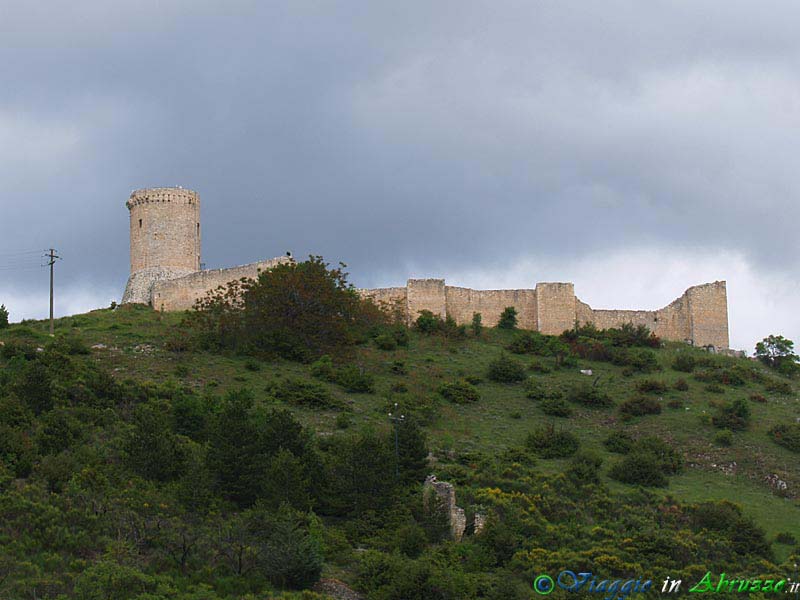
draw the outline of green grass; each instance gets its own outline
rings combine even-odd
[[[349,394],[330,382],[323,385],[344,402],[353,427],[368,425],[388,427],[387,413],[396,401],[402,411],[418,414],[424,421],[433,453],[442,461],[477,452],[491,455],[511,446],[520,446],[530,430],[547,422],[569,429],[580,438],[582,447],[596,450],[604,459],[603,474],[618,457],[607,452],[601,442],[612,431],[623,428],[636,435],[657,435],[682,450],[687,464],[682,474],[670,478],[669,487],[662,492],[686,503],[723,498],[736,502],[772,536],[785,530],[800,538],[800,511],[796,492],[800,487],[798,455],[773,443],[765,434],[775,423],[793,422],[800,414],[797,386],[788,397],[767,392],[763,383],[749,382],[741,387],[723,386],[723,394],[708,392],[706,383],[669,368],[678,352],[691,352],[706,359],[709,355],[681,344],[670,344],[657,352],[660,372],[625,376],[623,369],[607,363],[580,360],[577,366],[542,374],[529,370],[529,376],[550,388],[566,389],[574,385],[599,385],[618,403],[639,394],[635,385],[646,378],[665,382],[669,390],[651,397],[661,398],[662,414],[624,420],[615,409],[593,409],[575,405],[571,418],[545,416],[536,401],[526,398],[524,384],[498,384],[486,380],[487,365],[502,353],[515,332],[486,329],[482,337],[458,341],[412,334],[409,347],[384,352],[369,344],[355,349],[349,355],[335,358],[337,362],[360,364],[376,377],[375,394]],[[282,360],[260,361],[255,371],[252,358],[197,352],[170,352],[165,347],[166,340],[180,325],[182,314],[162,314],[143,307],[125,306],[113,311],[106,309],[57,320],[56,334],[76,334],[93,347],[91,358],[104,364],[119,379],[173,381],[203,393],[218,394],[244,386],[254,391],[259,401],[276,402],[263,390],[280,378],[312,379],[309,366]],[[752,423],[748,431],[734,433],[732,447],[717,447],[712,440],[717,431],[708,420],[718,404],[739,398],[746,399],[752,411]],[[455,405],[443,400],[436,391],[442,383],[473,376],[484,378],[477,386],[482,397],[474,404]],[[337,411],[287,406],[299,419],[322,435],[336,430]],[[22,337],[44,345],[48,339],[46,321],[20,323],[0,332],[0,342]],[[776,495],[764,478],[775,473],[788,484],[787,497]],[[539,460],[538,467],[543,473],[563,471],[564,460]],[[749,359],[711,357],[719,363],[752,365]],[[534,360],[555,367],[553,359],[517,355],[526,365]],[[404,361],[408,375],[397,375],[392,371],[393,361]],[[677,391],[673,386],[680,378],[688,383],[687,391]],[[765,404],[748,400],[754,392],[766,396]],[[603,482],[615,489],[627,488],[603,476]],[[776,544],[778,555],[788,555],[788,549]],[[669,408],[669,401],[681,401],[681,408]],[[592,369],[593,376],[581,375],[580,369]],[[401,383],[408,391],[392,391]]]

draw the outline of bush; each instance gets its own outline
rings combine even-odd
[[[503,383],[511,383],[523,381],[526,377],[525,368],[523,364],[512,358],[502,354],[499,358],[491,362],[489,366],[487,375],[490,380]]]
[[[8,327],[9,323],[9,313],[4,304],[0,304],[0,329]]]
[[[602,459],[594,453],[587,451],[581,451],[574,455],[566,471],[567,476],[578,485],[595,484],[599,482],[599,470],[602,464]]]
[[[276,354],[292,360],[306,361],[330,351],[360,343],[377,325],[388,323],[388,316],[368,299],[362,298],[348,281],[343,266],[332,268],[319,256],[310,256],[308,260],[300,262],[288,261],[261,272],[257,279],[242,279],[233,281],[212,291],[195,303],[195,310],[183,321],[186,328],[194,332],[203,346],[215,349],[237,350],[250,354],[261,353]]]
[[[480,394],[477,388],[473,385],[465,381],[458,381],[450,383],[443,383],[438,390],[439,394],[449,401],[458,404],[464,404],[477,402],[480,398]]]
[[[356,393],[372,393],[374,390],[374,377],[355,365],[349,365],[336,371],[335,376],[335,382],[349,392]]]
[[[563,393],[559,390],[549,389],[543,386],[541,382],[535,379],[529,379],[525,385],[525,394],[527,398],[535,400],[542,400],[552,398],[563,398]]]
[[[532,371],[544,374],[551,373],[552,369],[547,365],[538,360],[533,360],[529,366],[529,369]]]
[[[628,454],[632,449],[634,445],[634,440],[628,432],[623,430],[619,430],[611,433],[603,442],[603,445],[611,452],[621,454]]]
[[[631,417],[657,414],[661,414],[661,404],[655,399],[644,396],[640,396],[624,401],[619,407],[619,412],[623,415]]]
[[[754,393],[750,395],[749,399],[754,402],[762,403],[766,403],[767,401],[766,397],[761,394],[757,393]]]
[[[658,363],[655,353],[651,350],[644,348],[623,348],[613,348],[611,362],[616,365],[629,367],[640,372],[650,372],[658,369]]]
[[[607,408],[613,406],[613,401],[609,395],[596,386],[588,385],[581,385],[571,389],[568,395],[568,400],[575,403],[594,408]]]
[[[396,360],[391,363],[390,368],[391,372],[397,375],[407,375],[408,371],[404,362],[402,361]]]
[[[497,327],[501,329],[515,329],[517,325],[517,310],[513,306],[509,306],[504,309],[501,314],[498,322]]]
[[[561,398],[551,398],[544,398],[539,405],[543,413],[550,416],[561,417],[569,417],[572,413],[571,407]]]
[[[471,328],[472,332],[475,337],[480,337],[483,328],[482,323],[482,317],[481,313],[473,313],[471,324]]]
[[[462,325],[457,325],[454,319],[449,315],[444,319],[428,310],[421,310],[415,324],[416,329],[421,333],[428,335],[440,335],[450,338],[464,338],[466,335],[466,326]]]
[[[770,437],[778,444],[787,448],[795,452],[800,452],[800,424],[796,423],[792,424],[779,424],[772,428],[769,432]]]
[[[573,434],[567,431],[559,430],[557,432],[552,424],[530,432],[526,440],[526,447],[542,458],[564,458],[573,455],[578,449],[580,444],[578,438]]]
[[[672,368],[677,371],[689,373],[693,372],[696,366],[696,361],[695,357],[687,353],[683,352],[678,354],[672,364]]]
[[[716,427],[722,429],[728,429],[735,431],[746,430],[749,426],[751,411],[747,403],[741,399],[736,399],[733,402],[718,409],[716,414],[712,418],[712,424]]]
[[[257,372],[261,370],[261,364],[255,360],[249,359],[244,363],[244,368],[248,371],[253,372]]]
[[[655,457],[648,453],[643,453],[635,452],[625,456],[610,469],[609,476],[614,479],[623,483],[653,487],[666,487],[668,482],[666,477],[661,470]]]
[[[791,384],[787,381],[782,380],[775,378],[769,378],[765,384],[765,388],[767,391],[775,393],[781,395],[788,395],[792,394],[793,390]]]
[[[684,408],[684,404],[683,400],[679,399],[672,399],[667,402],[667,406],[672,409],[679,409]]]
[[[310,368],[312,376],[329,381],[334,381],[335,377],[335,369],[331,357],[327,355],[323,355],[319,359],[312,363]]]
[[[293,405],[324,409],[335,408],[340,408],[344,405],[341,400],[334,398],[328,389],[321,385],[313,382],[307,382],[295,379],[286,379],[279,383],[273,392],[274,396],[278,399]]]
[[[715,383],[712,383],[705,386],[705,390],[710,393],[721,394],[725,393],[725,389],[720,385]]]
[[[465,381],[473,385],[478,385],[482,383],[484,381],[482,377],[475,375],[468,375],[464,377]]]
[[[729,430],[725,429],[716,433],[713,439],[714,444],[724,447],[730,447],[733,442],[733,433]]]
[[[786,545],[797,545],[797,539],[792,533],[788,532],[779,532],[775,538],[775,542]]]
[[[376,337],[374,341],[376,346],[380,349],[386,351],[392,351],[397,349],[398,345],[396,339],[392,336],[388,334],[381,334]]]
[[[643,393],[651,393],[660,394],[665,393],[668,389],[667,384],[661,381],[650,379],[644,379],[637,384],[636,389]]]
[[[679,379],[674,383],[673,388],[678,391],[687,391],[689,390],[689,386],[685,379]]]

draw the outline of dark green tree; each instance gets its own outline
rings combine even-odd
[[[504,309],[501,314],[498,322],[497,327],[503,329],[515,329],[517,326],[517,316],[518,314],[516,308],[512,306],[509,306]]]
[[[397,425],[398,441],[398,461],[400,480],[402,484],[412,485],[422,483],[428,473],[427,458],[428,452],[425,435],[417,423],[412,417]]]
[[[766,365],[783,373],[789,375],[795,374],[800,368],[798,364],[799,357],[794,351],[794,342],[779,335],[771,335],[756,344],[755,351],[755,356]]]
[[[9,312],[4,304],[0,304],[0,329],[8,327],[9,323]]]
[[[481,313],[473,313],[471,325],[472,332],[475,337],[480,337],[483,328],[482,323],[482,317]]]
[[[125,448],[129,467],[135,472],[146,478],[161,481],[173,480],[182,474],[186,459],[185,453],[177,436],[172,432],[169,405],[153,401],[136,407],[133,418],[133,430]]]

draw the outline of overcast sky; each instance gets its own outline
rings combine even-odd
[[[696,1],[411,1],[120,1],[0,0],[0,301],[10,307],[13,320],[47,315],[47,277],[37,252],[54,245],[65,259],[57,267],[59,314],[78,312],[119,300],[128,274],[128,218],[125,201],[133,188],[180,185],[200,192],[204,232],[203,261],[210,267],[231,266],[292,251],[297,257],[312,253],[348,263],[353,282],[362,287],[402,284],[408,276],[438,276],[469,287],[533,287],[537,281],[575,281],[577,296],[597,308],[659,308],[693,285],[722,278],[728,281],[731,343],[746,350],[768,333],[781,333],[800,341],[798,237],[798,133],[800,129],[800,4],[795,2]]]

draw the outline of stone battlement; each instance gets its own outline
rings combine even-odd
[[[199,204],[199,197],[197,193],[191,190],[182,188],[144,188],[146,189],[134,190],[125,205],[130,209],[135,206],[152,203],[170,203]]]
[[[689,342],[697,346],[727,349],[729,345],[726,281],[721,281],[690,287],[684,294],[664,308],[656,310],[620,310],[594,309],[576,297],[573,283],[538,283],[533,289],[499,290],[477,290],[446,285],[444,279],[409,279],[405,287],[399,287],[359,290],[362,295],[370,298],[378,304],[400,309],[409,323],[413,322],[423,309],[441,317],[450,316],[460,325],[470,323],[474,313],[481,313],[483,325],[495,326],[503,310],[511,305],[517,310],[519,327],[553,335],[557,335],[578,324],[592,323],[599,328],[619,327],[624,324],[643,325],[665,340]]]

